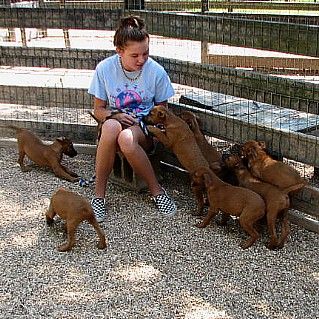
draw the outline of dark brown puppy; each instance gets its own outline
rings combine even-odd
[[[260,220],[265,214],[266,204],[260,195],[248,189],[238,186],[234,186],[224,182],[219,178],[207,167],[201,167],[192,174],[192,183],[200,183],[204,182],[207,190],[207,194],[210,207],[207,216],[200,222],[195,225],[198,227],[205,227],[209,224],[211,219],[221,210],[223,212],[222,223],[226,222],[228,215],[238,216],[240,224],[250,237],[247,241],[240,242],[240,246],[243,248],[249,248],[258,239],[259,235],[254,226],[258,220]]]
[[[26,130],[13,126],[7,127],[17,131],[17,138],[19,155],[18,162],[22,171],[29,171],[24,164],[24,159],[25,155],[31,160],[38,165],[47,168],[51,168],[56,175],[71,182],[77,182],[79,179],[77,174],[73,172],[65,166],[61,164],[63,154],[73,157],[77,155],[77,152],[74,148],[72,142],[68,138],[62,137],[58,137],[53,144],[49,145],[45,144],[41,139],[34,134]]]
[[[57,247],[57,251],[58,250],[62,252],[66,251],[71,250],[75,243],[75,232],[78,226],[82,221],[87,220],[95,229],[99,237],[99,242],[97,247],[100,249],[104,249],[106,246],[105,234],[104,233],[97,222],[93,211],[90,204],[84,197],[80,195],[66,190],[62,188],[56,191],[53,195],[51,199],[49,207],[46,213],[46,222],[50,227],[53,223],[53,219],[55,215],[59,215],[63,219],[66,221],[66,227],[68,235],[68,241],[67,243]]]
[[[299,189],[296,189],[289,194],[295,194],[301,190],[307,183],[293,167],[289,165],[279,161],[275,160],[268,155],[265,150],[265,143],[251,140],[245,143],[242,147],[242,154],[248,161],[249,166],[252,174],[256,177],[263,181],[270,183],[282,189],[286,189],[290,187],[295,185],[300,184]]]
[[[292,191],[299,189],[302,185],[297,184],[285,189],[281,189],[269,183],[264,182],[253,176],[244,164],[240,156],[236,155],[232,155],[225,158],[226,164],[233,170],[237,177],[240,186],[250,189],[262,196],[266,204],[266,215],[268,228],[270,236],[270,240],[266,246],[270,249],[279,248],[283,247],[290,231],[290,228],[288,220],[288,210],[290,206],[290,200],[288,194]],[[276,231],[276,220],[279,219],[281,224],[281,236],[278,244],[278,237]]]
[[[182,166],[190,173],[199,167],[205,166],[209,168],[209,164],[203,155],[197,143],[193,133],[186,122],[176,115],[170,110],[163,106],[159,105],[153,108],[148,115],[144,117],[144,124],[162,124],[165,128],[165,133],[159,128],[151,125],[147,125],[148,131],[156,137],[159,141],[163,143],[165,147],[170,148],[176,156]],[[192,187],[192,191],[194,194],[198,206],[197,211],[192,214],[194,215],[201,215],[204,207],[203,189],[205,184],[200,185],[198,184]]]

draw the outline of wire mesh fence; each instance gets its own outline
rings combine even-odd
[[[250,10],[251,2],[227,2],[234,5],[242,4],[241,11],[229,8],[221,1],[38,1],[22,2],[0,1],[0,42],[1,58],[0,73],[1,119],[2,127],[8,122],[17,122],[27,127],[32,127],[47,135],[55,135],[66,131],[81,142],[95,142],[93,132],[95,123],[87,112],[92,109],[92,98],[88,95],[87,90],[97,62],[115,53],[112,41],[117,20],[132,9],[145,19],[147,28],[151,35],[150,52],[152,57],[164,66],[174,83],[176,94],[170,102],[175,106],[191,109],[207,119],[203,128],[207,134],[232,143],[242,142],[248,139],[265,139],[271,148],[289,158],[310,166],[312,173],[319,164],[318,129],[318,111],[319,93],[317,76],[319,67],[318,52],[318,17],[311,12],[318,5],[313,2],[289,2],[292,9],[283,13],[288,2],[277,3],[270,2],[259,10],[257,4]],[[216,8],[224,4],[224,9]],[[2,136],[7,134],[2,128]]]

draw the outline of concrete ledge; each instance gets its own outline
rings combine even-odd
[[[269,127],[247,122],[240,119],[228,116],[224,114],[193,106],[189,106],[182,104],[170,103],[170,107],[178,114],[183,110],[187,109],[195,113],[201,121],[203,130],[207,135],[226,140],[235,143],[242,143],[252,139],[258,139],[266,142],[269,148],[287,158],[313,166],[319,166],[319,138],[317,137],[297,132],[274,129]]]
[[[303,214],[298,211],[289,210],[289,220],[293,223],[298,225],[305,229],[318,233],[319,233],[319,221],[312,218]]]

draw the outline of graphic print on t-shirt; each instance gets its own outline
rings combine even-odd
[[[128,86],[126,83],[125,88],[126,89],[121,88],[117,88],[117,95],[113,95],[111,96],[114,102],[115,107],[117,110],[124,109],[129,109],[136,114],[137,114],[144,110],[145,109],[145,105],[143,105],[143,99],[145,99],[145,97],[143,97],[143,91],[139,91],[137,87],[137,85],[135,85],[133,90],[128,88]]]
[[[116,108],[119,109],[127,108],[131,109],[134,113],[137,113],[141,110],[139,110],[142,100],[140,96],[136,91],[130,90],[126,90],[121,92],[120,92],[115,101]]]

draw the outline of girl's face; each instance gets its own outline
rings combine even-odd
[[[125,70],[130,71],[137,71],[141,70],[144,64],[147,60],[149,56],[149,40],[147,37],[144,41],[138,42],[134,41],[130,41],[126,44],[128,45],[122,49],[120,48],[116,48],[117,53],[121,56],[122,64]]]

